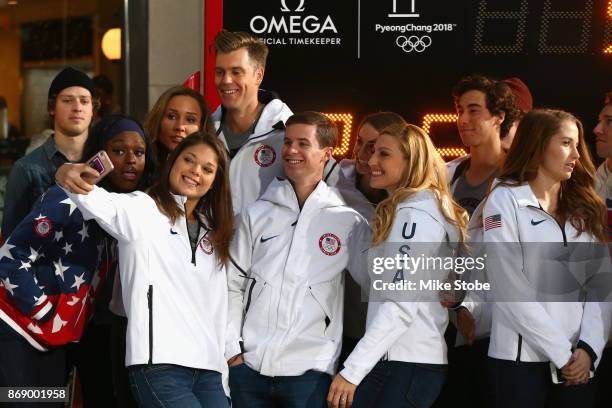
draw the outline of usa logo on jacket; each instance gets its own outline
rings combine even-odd
[[[276,153],[274,149],[270,146],[265,144],[260,146],[256,149],[254,155],[254,159],[257,165],[261,167],[268,167],[272,165],[275,161],[276,157]]]
[[[335,234],[331,233],[325,233],[320,237],[319,242],[319,247],[322,252],[326,255],[331,256],[336,255],[340,250],[341,246],[341,242],[339,238]]]

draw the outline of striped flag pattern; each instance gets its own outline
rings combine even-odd
[[[485,231],[492,230],[490,229],[500,228],[502,225],[502,221],[501,214],[495,214],[489,216],[485,218],[484,223]]]

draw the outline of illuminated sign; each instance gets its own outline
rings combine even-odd
[[[262,87],[275,92],[295,112],[312,110],[351,116],[351,123],[336,117],[340,130],[334,156],[350,155],[359,119],[370,113],[381,111],[396,111],[409,122],[424,126],[446,159],[465,153],[454,123],[452,88],[464,76],[477,73],[496,79],[519,77],[530,89],[536,106],[560,107],[584,119],[585,128],[592,128],[601,103],[599,95],[609,88],[612,69],[612,0],[466,0],[462,1],[420,0],[272,0],[264,2],[246,2],[242,0],[223,0],[223,27],[229,30],[251,32],[269,44],[270,54]],[[294,39],[337,38],[342,39],[338,45],[305,46]],[[337,34],[330,26],[322,30],[329,15]],[[304,20],[314,15],[321,27],[309,26],[315,19]],[[208,76],[214,75],[214,68],[203,72]]]
[[[323,113],[329,118],[338,126],[340,138],[338,143],[333,152],[334,156],[339,159],[347,156],[352,150],[354,145],[352,136],[353,128],[353,115],[349,113]],[[422,127],[429,135],[432,125],[436,123],[453,123],[457,121],[457,115],[452,113],[439,113],[437,114],[426,114],[423,118],[422,123]],[[454,158],[463,156],[467,154],[465,148],[458,146],[454,147],[437,147],[438,152],[445,158]]]
[[[603,49],[604,54],[612,54],[612,0],[609,0],[607,7],[606,20],[604,39],[604,51]]]
[[[427,114],[423,117],[422,126],[426,133],[430,134],[431,124],[438,122],[445,122],[447,123],[452,122],[456,122],[458,118],[458,115],[454,113],[440,113],[438,114]]]
[[[424,115],[422,122],[422,127],[427,134],[431,135],[431,129],[433,124],[438,123],[457,123],[458,115],[454,113],[437,113],[433,114],[428,114]],[[467,154],[467,152],[465,148],[459,146],[455,147],[436,147],[441,156],[447,159],[449,159],[463,156]]]
[[[463,147],[453,147],[449,148],[437,148],[437,150],[440,154],[442,157],[450,159],[464,156],[468,153],[467,152]]]
[[[333,155],[337,157],[345,157],[349,152],[352,147],[350,142],[351,142],[352,127],[353,121],[353,115],[349,113],[323,113],[338,126],[339,131],[340,139],[336,147],[333,152]]]

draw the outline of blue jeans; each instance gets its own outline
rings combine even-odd
[[[393,361],[380,361],[364,379],[358,387],[353,400],[352,408],[377,407],[391,408],[396,407],[405,407],[428,408],[434,403],[442,388],[446,377],[447,365],[412,363]]]
[[[222,386],[221,374],[215,371],[197,369],[168,364],[155,364],[151,365],[137,365],[128,367],[132,392],[140,407],[144,407],[209,408],[229,408],[229,403]]]
[[[287,376],[269,377],[260,374],[243,363],[237,366],[230,367],[229,379],[233,408],[240,408],[244,407],[253,408],[272,408],[276,407],[289,408],[327,408],[326,399],[331,381],[331,376],[325,373],[314,371],[310,371],[298,376]]]
[[[489,385],[488,389],[489,407],[494,408],[513,408],[517,407],[526,408],[556,408],[593,407],[595,394],[595,386],[592,380],[585,384],[569,386],[553,383],[551,378],[549,362],[520,362],[497,359],[488,357],[488,372]]]

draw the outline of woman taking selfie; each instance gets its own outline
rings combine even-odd
[[[229,257],[228,247],[231,239],[233,217],[228,178],[228,162],[224,147],[214,134],[196,133],[183,140],[170,155],[158,181],[148,193],[112,194],[97,186],[84,185],[83,181],[68,177],[64,187],[79,194],[68,194],[87,219],[93,219],[118,241],[123,301],[128,319],[126,360],[133,394],[141,406],[201,407],[228,407],[223,385],[227,372],[224,354],[227,313],[227,287],[225,265]],[[93,176],[98,175],[94,169],[74,166],[65,170]]]

